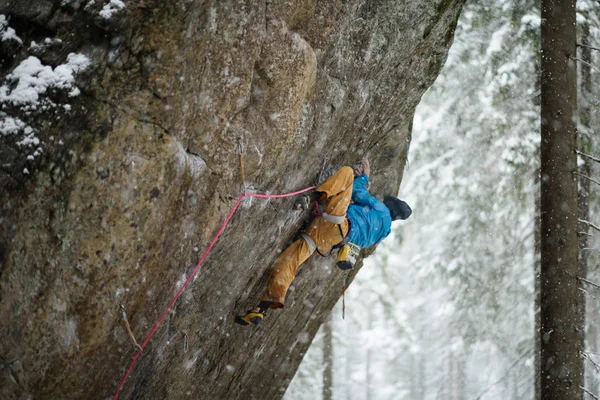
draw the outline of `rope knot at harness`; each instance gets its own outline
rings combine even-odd
[[[313,215],[318,217],[323,215],[323,213],[319,207],[319,205],[318,201],[315,201],[315,207],[312,212]]]
[[[280,194],[263,194],[244,192],[240,195],[236,202],[226,217],[225,220],[194,268],[188,276],[185,281],[154,325],[150,332],[144,340],[141,345],[137,344],[132,332],[127,321],[124,307],[122,305],[122,315],[128,329],[130,335],[138,349],[124,375],[117,389],[112,398],[113,400],[117,399],[119,394],[122,390],[126,381],[142,352],[159,327],[187,286],[190,283],[225,229],[233,216],[244,197],[252,197],[269,199],[291,197],[314,189],[316,187],[312,186],[305,189],[290,193]],[[186,345],[183,346],[187,351],[187,333],[186,335]]]

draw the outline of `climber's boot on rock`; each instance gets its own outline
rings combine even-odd
[[[308,209],[311,201],[311,198],[309,194],[301,194],[295,199],[294,204],[293,206],[294,210],[301,211]]]
[[[312,192],[302,194],[296,197],[293,207],[294,209],[299,211],[303,211],[309,208],[312,202],[318,202],[322,200],[326,197],[323,192],[315,191],[310,191]]]
[[[237,323],[244,326],[251,324],[255,325],[259,325],[262,321],[265,315],[264,311],[257,307],[250,310],[244,315],[240,315],[236,316],[235,321]]]
[[[237,323],[244,326],[249,324],[258,325],[262,322],[267,310],[272,307],[274,303],[272,301],[268,301],[262,300],[258,305],[258,306],[250,310],[244,315],[240,315],[236,316],[235,321]]]

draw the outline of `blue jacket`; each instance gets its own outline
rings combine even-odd
[[[352,199],[354,203],[349,206],[347,212],[347,216],[350,220],[351,224],[351,231],[347,240],[357,245],[362,248],[368,247],[382,240],[390,234],[392,221],[389,210],[384,203],[371,196],[368,192],[367,186],[369,181],[368,176],[364,174],[354,179],[353,188]]]

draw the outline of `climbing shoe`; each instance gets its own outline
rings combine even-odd
[[[295,200],[293,208],[298,211],[303,211],[309,208],[309,207],[311,200],[311,196],[308,194],[300,194]]]
[[[257,307],[250,310],[243,316],[238,315],[235,319],[235,322],[243,326],[251,324],[255,325],[259,325],[262,321],[264,317],[265,313],[262,309]]]
[[[309,208],[310,204],[313,202],[318,202],[322,201],[326,199],[326,193],[317,191],[310,191],[312,192],[302,194],[296,197],[294,204],[294,209],[299,211],[303,211]]]

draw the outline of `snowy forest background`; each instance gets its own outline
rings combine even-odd
[[[440,76],[423,98],[415,116],[409,162],[399,194],[415,211],[409,220],[394,224],[394,232],[367,261],[346,294],[346,318],[342,320],[341,301],[334,309],[329,322],[321,328],[285,395],[284,400],[325,399],[369,400],[398,399],[422,400],[445,399],[534,399],[534,304],[535,282],[534,230],[535,200],[538,191],[539,147],[539,1],[482,0],[468,2],[458,24],[454,44]],[[600,395],[600,351],[598,347],[600,290],[590,284],[582,288],[587,302],[587,321],[585,353],[585,389],[596,396]],[[580,148],[598,155],[600,151],[599,123],[600,51],[591,51],[592,91],[579,97],[580,110],[591,109],[590,123],[579,125]],[[578,1],[579,44],[586,39],[590,45],[600,49],[600,3],[591,1]],[[600,283],[600,231],[588,229],[588,280]],[[600,226],[599,184],[591,182],[589,221]],[[580,170],[600,182],[600,165],[580,157]]]

